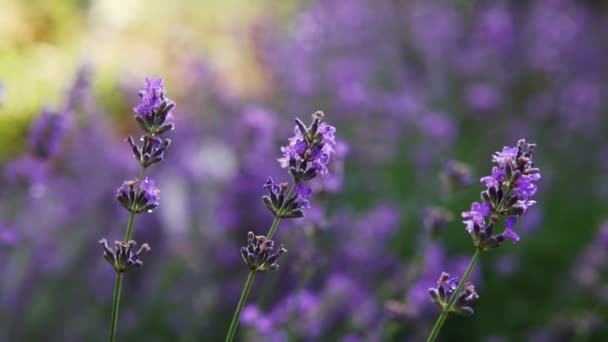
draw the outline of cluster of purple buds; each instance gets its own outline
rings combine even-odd
[[[241,248],[241,255],[245,263],[251,271],[258,272],[275,271],[279,269],[277,261],[280,256],[287,251],[281,244],[280,248],[274,253],[274,241],[266,238],[265,236],[255,236],[253,232],[249,231],[248,234],[248,245]]]
[[[99,241],[99,242],[104,250],[104,257],[115,270],[120,273],[128,271],[133,268],[140,267],[144,264],[139,258],[141,254],[150,250],[149,244],[144,243],[136,252],[135,249],[137,243],[132,240],[128,242],[115,241],[115,245],[114,250],[110,249],[105,238]]]
[[[434,302],[440,306],[442,310],[447,310],[451,300],[453,302],[448,313],[455,313],[460,315],[469,316],[473,315],[474,311],[470,305],[479,298],[478,294],[476,293],[474,285],[470,283],[466,283],[460,293],[456,294],[454,293],[458,287],[459,283],[459,278],[450,278],[450,274],[443,272],[442,273],[437,283],[437,288],[429,288],[429,292]],[[451,298],[454,296],[458,296],[453,299]]]
[[[169,122],[173,115],[172,111],[175,106],[174,102],[166,98],[164,94],[164,88],[162,79],[155,79],[145,78],[146,89],[139,92],[141,99],[141,103],[133,109],[136,114],[135,119],[146,134],[140,138],[142,146],[137,146],[133,137],[129,136],[126,140],[131,147],[135,158],[142,167],[146,168],[163,160],[163,156],[171,141],[166,138],[163,139],[159,136],[174,129],[174,124]]]
[[[294,137],[289,139],[289,145],[282,147],[283,157],[278,160],[283,168],[288,167],[291,175],[295,183],[305,182],[312,179],[320,174],[324,176],[328,174],[327,166],[331,156],[334,152],[336,143],[335,138],[335,127],[329,125],[323,122],[321,122],[324,116],[324,112],[318,111],[313,114],[313,121],[307,128],[301,120],[296,119],[296,125],[294,129]]]
[[[286,199],[286,192],[288,188],[288,183],[275,184],[272,179],[269,177],[263,187],[269,191],[269,195],[264,195],[262,199],[266,206],[273,214],[282,218],[299,218],[304,216],[303,209],[310,207],[310,198],[312,195],[312,190],[303,183],[298,183],[295,187],[295,194]]]
[[[117,199],[121,205],[129,211],[136,213],[146,212],[150,212],[156,208],[159,204],[159,189],[156,188],[153,180],[145,176],[141,182],[136,179],[127,181],[125,181],[121,187],[117,191]],[[136,191],[139,187],[139,192]]]
[[[132,109],[136,112],[135,119],[143,130],[151,136],[158,136],[171,130],[175,127],[170,121],[172,118],[172,111],[175,106],[174,102],[166,98],[163,81],[160,77],[159,79],[145,78],[145,89],[140,91],[141,103]]]
[[[474,202],[470,210],[462,213],[466,229],[473,238],[477,248],[481,250],[498,247],[505,240],[519,241],[519,237],[512,229],[517,219],[531,206],[537,202],[530,199],[537,191],[536,183],[541,177],[540,170],[534,167],[532,156],[535,144],[529,144],[522,138],[515,147],[504,147],[502,151],[494,153],[493,160],[498,166],[493,167],[491,175],[481,178],[481,182],[488,188],[481,193],[482,203]],[[493,235],[494,226],[500,221],[501,217],[505,218],[504,224],[505,229],[502,233]],[[489,221],[485,221],[489,215]]]

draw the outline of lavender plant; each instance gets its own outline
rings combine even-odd
[[[277,260],[287,250],[281,245],[276,252],[272,239],[282,218],[300,218],[304,216],[304,209],[310,208],[310,199],[312,195],[312,189],[306,183],[319,175],[324,176],[328,175],[328,164],[335,151],[336,142],[335,137],[336,128],[322,121],[325,113],[318,111],[312,115],[312,122],[308,127],[299,119],[295,119],[294,136],[289,139],[289,144],[281,148],[283,155],[278,161],[282,167],[288,169],[292,182],[291,186],[285,182],[277,184],[269,177],[263,187],[268,190],[268,195],[261,197],[264,203],[275,217],[266,236],[257,236],[252,232],[248,232],[248,245],[241,248],[241,255],[250,272],[245,283],[225,340],[229,342],[234,339],[240,316],[250,291],[255,276],[258,272],[275,271],[279,268]]]
[[[526,143],[525,139],[520,139],[515,147],[504,147],[501,151],[494,153],[492,160],[498,165],[493,167],[491,175],[483,177],[480,181],[487,187],[481,194],[481,202],[473,202],[470,210],[462,213],[466,230],[472,237],[476,249],[462,278],[452,278],[448,273],[443,273],[440,277],[436,288],[429,289],[432,300],[440,306],[441,313],[428,337],[427,342],[435,341],[443,324],[450,313],[465,315],[471,315],[475,312],[470,306],[473,301],[479,298],[473,285],[467,281],[477,262],[481,252],[498,247],[506,240],[519,241],[519,237],[512,229],[518,218],[526,212],[528,208],[536,203],[532,198],[537,191],[536,183],[541,177],[540,170],[533,165],[532,154],[536,144]],[[504,218],[504,232],[494,235],[494,227],[499,221]],[[490,218],[486,224],[486,217]]]
[[[130,214],[125,235],[123,241],[115,241],[113,250],[109,246],[105,238],[99,241],[104,251],[104,257],[114,269],[116,273],[108,341],[115,341],[117,326],[123,276],[125,272],[142,266],[143,262],[139,257],[144,253],[149,251],[151,247],[146,243],[142,244],[140,248],[136,250],[137,241],[132,240],[135,218],[136,214],[153,211],[159,205],[159,190],[152,179],[144,175],[149,167],[162,161],[166,150],[170,144],[170,140],[160,136],[174,129],[174,125],[171,121],[173,115],[172,111],[175,106],[174,102],[165,97],[165,91],[162,79],[145,78],[145,89],[139,92],[142,102],[132,109],[137,114],[133,117],[145,133],[140,139],[141,144],[137,144],[131,135],[126,140],[131,147],[134,156],[142,168],[138,178],[126,181],[117,191],[117,200]]]

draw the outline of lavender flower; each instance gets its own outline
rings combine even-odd
[[[303,209],[309,208],[312,189],[303,183],[314,178],[319,174],[323,176],[328,174],[327,166],[336,144],[335,137],[335,128],[321,121],[325,115],[321,112],[315,112],[312,123],[307,127],[297,118],[294,130],[295,136],[289,139],[289,144],[281,148],[284,157],[278,159],[282,167],[288,167],[294,184],[288,192],[289,184],[285,183],[276,184],[269,176],[263,187],[268,190],[268,195],[263,196],[262,199],[266,206],[274,215],[274,220],[266,236],[256,236],[250,231],[248,235],[248,246],[241,248],[241,256],[250,270],[226,337],[227,342],[233,341],[240,318],[241,312],[245,304],[254,279],[257,272],[277,270],[279,266],[276,261],[286,250],[281,246],[277,252],[273,253],[274,243],[271,239],[274,235],[282,218],[288,218],[303,217]]]
[[[147,176],[140,182],[136,179],[124,182],[122,186],[117,191],[117,199],[121,205],[129,211],[134,213],[151,212],[159,205],[159,189],[155,187],[155,182]]]
[[[277,251],[273,253],[274,247],[274,241],[266,238],[265,236],[255,236],[251,230],[248,234],[248,245],[241,248],[241,255],[244,261],[252,271],[258,272],[275,271],[279,269],[277,261],[280,256],[288,251],[281,245]]]
[[[474,310],[470,306],[471,303],[479,298],[472,283],[466,283],[462,291],[458,293],[455,293],[459,285],[459,279],[451,277],[448,273],[442,272],[442,273],[437,283],[437,288],[429,288],[429,292],[434,302],[438,304],[443,310],[449,310],[449,313],[454,313],[466,316],[470,316],[474,314]],[[452,301],[453,303],[450,307],[449,303]]]
[[[296,125],[294,128],[294,136],[289,139],[289,144],[281,148],[284,157],[277,159],[283,168],[288,168],[295,182],[307,181],[315,177],[319,174],[323,176],[328,175],[328,171],[327,166],[330,160],[331,156],[335,151],[336,142],[335,137],[336,128],[320,121],[324,118],[324,112],[318,111],[313,114],[313,121],[310,126],[306,127],[299,119],[296,119]]]
[[[151,135],[159,135],[173,129],[174,125],[169,122],[173,116],[172,112],[176,104],[165,97],[165,90],[162,78],[155,79],[151,78],[145,78],[145,89],[138,92],[141,99],[141,103],[132,109],[136,114],[135,119],[140,125],[144,131]]]
[[[148,167],[162,161],[164,157],[164,153],[170,144],[171,142],[169,138],[162,139],[156,136],[150,136],[146,135],[140,139],[143,143],[142,148],[136,145],[133,137],[129,136],[126,140],[131,147],[134,156],[142,167]]]
[[[172,117],[172,110],[175,105],[172,101],[166,98],[162,79],[145,78],[145,89],[139,92],[141,103],[133,108],[136,120],[146,134],[140,139],[143,143],[141,147],[137,146],[133,138],[129,136],[127,141],[131,147],[134,156],[141,167],[140,176],[136,179],[125,181],[117,191],[117,201],[131,213],[127,226],[124,240],[129,242],[117,241],[115,251],[110,250],[105,239],[100,240],[105,252],[104,256],[117,272],[113,298],[112,313],[110,324],[109,341],[114,342],[118,320],[118,305],[120,301],[122,278],[122,273],[134,267],[139,267],[143,265],[138,255],[151,249],[146,243],[136,252],[132,252],[136,242],[131,240],[134,226],[135,215],[142,212],[152,212],[159,204],[159,190],[152,179],[144,176],[147,168],[162,161],[165,152],[170,143],[170,139],[161,139],[159,136],[173,129],[174,125],[166,121]]]
[[[480,181],[488,188],[480,194],[483,201],[472,203],[470,211],[463,211],[462,216],[467,232],[472,235],[476,246],[482,250],[498,247],[503,241],[508,240],[515,242],[519,241],[519,237],[512,229],[518,218],[537,202],[530,199],[537,191],[536,183],[541,177],[540,170],[534,167],[532,156],[535,144],[529,144],[522,138],[515,147],[505,147],[493,155],[492,159],[498,166],[493,167],[491,175],[483,177]],[[501,216],[505,218],[504,225],[505,229],[501,234],[492,235],[495,224],[499,222]],[[485,221],[489,215],[489,221]]]
[[[149,244],[145,243],[136,251],[134,249],[137,244],[135,241],[131,240],[127,243],[119,241],[115,241],[115,245],[114,250],[110,249],[105,238],[99,241],[99,242],[104,250],[104,257],[115,270],[120,273],[128,271],[134,268],[143,266],[143,262],[139,258],[141,254],[150,250]]]

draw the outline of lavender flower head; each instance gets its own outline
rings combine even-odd
[[[165,97],[164,81],[160,78],[156,79],[150,78],[145,78],[145,89],[140,91],[141,102],[132,109],[136,114],[135,119],[140,125],[142,129],[151,135],[159,135],[173,129],[175,125],[166,121],[171,121],[173,115],[172,111],[175,106],[174,102]]]
[[[284,157],[277,159],[283,168],[289,168],[289,172],[294,182],[292,190],[288,192],[288,183],[275,184],[270,176],[264,186],[268,190],[268,194],[262,197],[267,208],[275,215],[285,218],[298,218],[303,217],[303,210],[310,207],[310,199],[312,195],[312,189],[304,183],[319,175],[324,176],[329,175],[328,166],[331,157],[336,151],[335,127],[322,122],[324,116],[323,112],[317,111],[313,115],[313,121],[307,128],[301,120],[297,119],[293,137],[289,139],[289,144],[281,148]]]
[[[162,104],[165,101],[164,94],[165,93],[163,80],[160,78],[157,79],[146,77],[144,83],[145,81],[145,89],[138,92],[138,93],[141,98],[141,103],[134,107],[133,111],[139,115],[144,117],[149,116],[153,116],[155,112]],[[174,102],[167,101],[172,104]]]
[[[457,294],[454,293],[458,287],[459,283],[459,279],[455,277],[450,277],[450,274],[443,272],[442,273],[437,283],[437,288],[429,288],[429,292],[434,302],[438,304],[443,311],[447,306],[454,295],[458,296],[454,300],[449,312],[459,314],[459,315],[470,316],[474,314],[474,310],[471,308],[470,304],[479,298],[478,294],[476,293],[474,285],[470,283],[466,283],[462,291]]]
[[[477,247],[482,250],[497,247],[505,240],[519,241],[519,237],[512,229],[518,218],[537,202],[530,199],[537,191],[536,183],[541,177],[540,170],[535,168],[531,157],[536,144],[529,144],[522,138],[515,147],[506,147],[493,155],[492,160],[498,165],[493,167],[491,175],[484,177],[479,180],[488,188],[481,193],[482,202],[473,202],[470,210],[462,213],[463,221],[467,231],[473,238]],[[505,218],[504,224],[505,230],[500,234],[492,235],[494,225],[500,221],[501,217]],[[485,221],[489,215],[489,221]]]
[[[335,137],[336,128],[321,121],[324,116],[324,112],[318,111],[313,114],[313,122],[308,128],[297,118],[294,130],[294,136],[289,139],[289,144],[281,148],[284,157],[277,159],[283,168],[289,168],[290,172],[296,181],[306,181],[312,179],[318,174],[324,176],[328,175],[328,171],[327,166],[330,160],[331,156],[335,151],[336,142]]]
[[[249,231],[248,234],[248,245],[241,248],[241,255],[245,263],[251,270],[256,272],[275,271],[279,269],[277,261],[280,256],[287,251],[281,244],[280,248],[274,253],[274,241],[266,238],[265,236],[255,236],[253,232]]]
[[[159,197],[160,190],[155,186],[155,182],[147,176],[141,182],[136,179],[123,182],[123,184],[117,191],[117,199],[120,204],[130,212],[139,213],[147,211],[150,212],[159,206],[160,195]]]
[[[128,242],[115,241],[115,246],[114,250],[110,249],[105,238],[99,241],[99,242],[104,250],[104,257],[109,264],[118,272],[120,273],[128,271],[134,268],[143,266],[143,262],[138,258],[141,254],[150,250],[149,244],[145,243],[136,251],[135,250],[137,243],[132,240]]]

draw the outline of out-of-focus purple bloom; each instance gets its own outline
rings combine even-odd
[[[500,104],[501,100],[500,93],[493,87],[486,85],[478,84],[474,84],[465,89],[465,99],[468,105],[473,109],[479,111],[491,111],[495,109]]]
[[[453,214],[445,209],[437,207],[432,207],[424,210],[423,223],[425,230],[430,233],[432,237],[437,238],[445,229],[448,223],[453,220]]]
[[[430,112],[423,114],[417,122],[419,128],[425,136],[430,138],[430,140],[444,144],[453,141],[457,133],[457,127],[455,122],[446,114],[433,112]]]
[[[37,158],[44,160],[56,156],[60,151],[60,150],[64,135],[69,127],[70,121],[66,114],[67,113],[61,113],[53,112],[45,108],[34,121],[30,129],[27,142],[32,155]]]
[[[575,280],[577,287],[581,288],[587,293],[592,295],[595,300],[599,300],[603,303],[608,303],[608,289],[605,285],[605,280],[608,276],[608,222],[604,222],[601,226],[593,240],[578,259],[575,265],[574,272]]]
[[[472,184],[473,182],[473,176],[472,171],[470,166],[466,164],[456,160],[448,160],[444,165],[442,172],[442,179],[445,184],[446,188],[452,191],[459,190]]]
[[[7,246],[13,245],[19,241],[20,236],[19,234],[14,228],[5,226],[4,224],[0,223],[0,245],[9,245]]]

